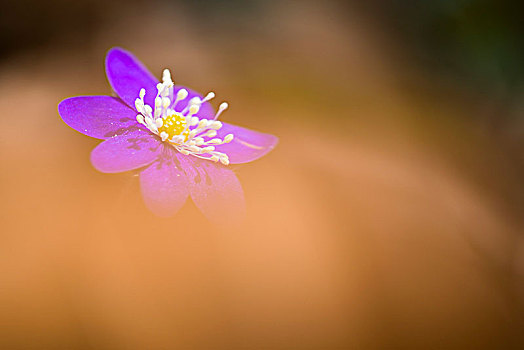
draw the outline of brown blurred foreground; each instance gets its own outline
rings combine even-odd
[[[0,194],[0,349],[388,349],[509,349],[520,347],[523,316],[524,239],[519,211],[521,181],[511,157],[480,130],[482,126],[463,114],[474,113],[472,100],[466,95],[439,101],[440,86],[434,87],[425,74],[386,62],[389,52],[369,28],[355,20],[347,29],[317,9],[281,19],[276,11],[271,23],[280,26],[279,40],[224,42],[199,40],[190,32],[167,48],[151,38],[156,30],[180,30],[177,20],[164,27],[152,20],[133,33],[132,19],[123,19],[90,47],[65,50],[35,51],[8,61],[0,69],[0,99],[4,121],[0,134]],[[248,203],[248,222],[241,227],[226,230],[212,227],[190,202],[172,219],[155,218],[142,204],[137,177],[130,173],[111,175],[98,174],[89,164],[89,152],[98,142],[78,134],[61,122],[55,107],[66,96],[109,93],[102,68],[105,51],[115,43],[133,50],[158,75],[163,67],[171,67],[176,81],[203,90],[213,89],[232,104],[223,119],[280,136],[278,149],[258,162],[234,168],[243,185]],[[415,76],[428,90],[420,90],[404,85],[398,77]],[[308,30],[304,17],[316,28],[328,28],[325,32]],[[349,37],[351,48],[338,45]]]

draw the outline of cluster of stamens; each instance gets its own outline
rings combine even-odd
[[[135,107],[139,113],[136,118],[138,122],[146,127],[153,133],[159,136],[163,142],[168,142],[180,153],[216,162],[220,161],[223,165],[228,165],[230,161],[226,153],[215,151],[215,146],[231,142],[234,136],[230,133],[222,139],[216,138],[217,132],[222,126],[221,122],[217,120],[221,113],[229,107],[225,101],[220,105],[218,111],[212,120],[200,118],[196,116],[202,104],[216,97],[212,91],[202,99],[195,97],[189,100],[186,107],[181,111],[177,112],[175,108],[180,101],[184,101],[188,96],[188,91],[180,88],[174,97],[174,85],[169,70],[164,69],[162,83],[157,84],[157,95],[155,99],[154,108],[144,103],[144,99],[146,92],[144,88],[140,90],[139,97],[135,101]]]

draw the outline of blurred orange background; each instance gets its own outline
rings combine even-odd
[[[523,68],[508,71],[492,69],[496,64],[509,69],[504,58],[522,57],[521,46],[498,46],[492,55],[467,44],[468,30],[451,31],[464,51],[451,49],[440,42],[410,40],[410,33],[423,33],[433,22],[418,13],[440,14],[430,2],[421,2],[418,10],[398,5],[392,9],[380,2],[250,1],[242,2],[98,1],[7,2],[1,15],[0,100],[4,122],[0,132],[0,196],[0,349],[516,349],[523,345],[524,308],[523,163]],[[233,167],[244,188],[249,218],[241,227],[219,228],[210,224],[190,201],[174,218],[157,218],[143,205],[136,173],[100,174],[90,164],[89,153],[100,142],[73,131],[58,117],[57,103],[68,96],[110,94],[103,63],[107,49],[119,45],[135,53],[159,78],[163,68],[170,68],[176,83],[204,92],[212,90],[231,104],[223,120],[279,136],[280,144],[269,155],[251,164]],[[477,39],[476,23],[498,23],[510,39],[522,33],[494,12],[467,27]],[[489,9],[490,1],[464,1],[463,5]],[[461,6],[449,17],[460,23]],[[477,12],[465,12],[468,20]]]

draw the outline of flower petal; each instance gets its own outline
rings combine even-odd
[[[121,172],[139,168],[147,165],[154,161],[159,155],[162,149],[160,140],[148,132],[139,129],[106,140],[97,146],[91,153],[91,161],[94,167],[101,172],[110,173]]]
[[[135,118],[136,112],[128,107],[121,99],[109,96],[79,96],[66,99],[60,102],[58,109],[60,115],[66,124],[72,128],[88,136],[101,139],[105,139],[129,131],[134,128],[138,128],[140,124],[137,123]]]
[[[177,156],[186,174],[192,199],[195,204],[209,220],[217,224],[224,225],[229,225],[236,224],[243,220],[245,216],[245,204],[244,195],[241,184],[233,171],[227,167],[207,160],[202,160],[192,156],[187,156],[177,153]]]
[[[135,111],[135,101],[139,96],[140,89],[144,88],[146,92],[144,102],[154,108],[154,100],[158,92],[156,86],[159,81],[133,54],[121,48],[115,47],[108,51],[106,58],[106,72],[109,82],[113,89],[122,100]],[[188,90],[188,97],[177,104],[176,110],[180,111],[184,109],[190,99],[197,96],[202,99],[202,95],[191,89],[181,86],[175,86],[174,94],[182,88]],[[210,103],[204,102],[201,106],[198,116],[202,118],[214,118],[214,110]]]
[[[227,154],[231,164],[236,164],[250,162],[259,158],[265,155],[275,147],[278,142],[278,137],[270,134],[263,133],[226,123],[223,123],[222,128],[218,130],[218,137],[222,138],[229,134],[233,134],[234,138],[230,143],[216,146],[216,150]]]
[[[154,106],[154,102],[157,92],[156,86],[158,81],[134,55],[123,49],[116,47],[108,51],[106,58],[106,74],[110,84],[115,92],[126,104],[135,110],[135,100],[139,97],[139,93],[142,87],[146,90],[145,103]]]
[[[140,173],[140,180],[141,188],[145,204],[152,212],[159,216],[168,217],[174,215],[185,203],[189,194],[186,176],[171,146],[166,146],[161,156],[147,168]]]

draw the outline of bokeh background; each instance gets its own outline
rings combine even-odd
[[[523,2],[506,0],[344,1],[247,1],[1,0],[0,7],[0,102],[3,120],[0,132],[0,349],[517,349],[523,347],[524,307],[524,39]],[[212,90],[231,104],[223,120],[280,136],[280,144],[272,153],[257,162],[233,168],[244,186],[248,208],[248,221],[237,227],[214,227],[190,201],[173,219],[156,218],[143,205],[136,173],[105,175],[93,170],[88,155],[98,142],[69,129],[58,116],[57,103],[68,96],[110,94],[103,66],[105,52],[114,45],[132,50],[158,77],[167,66],[178,83],[205,92]]]

